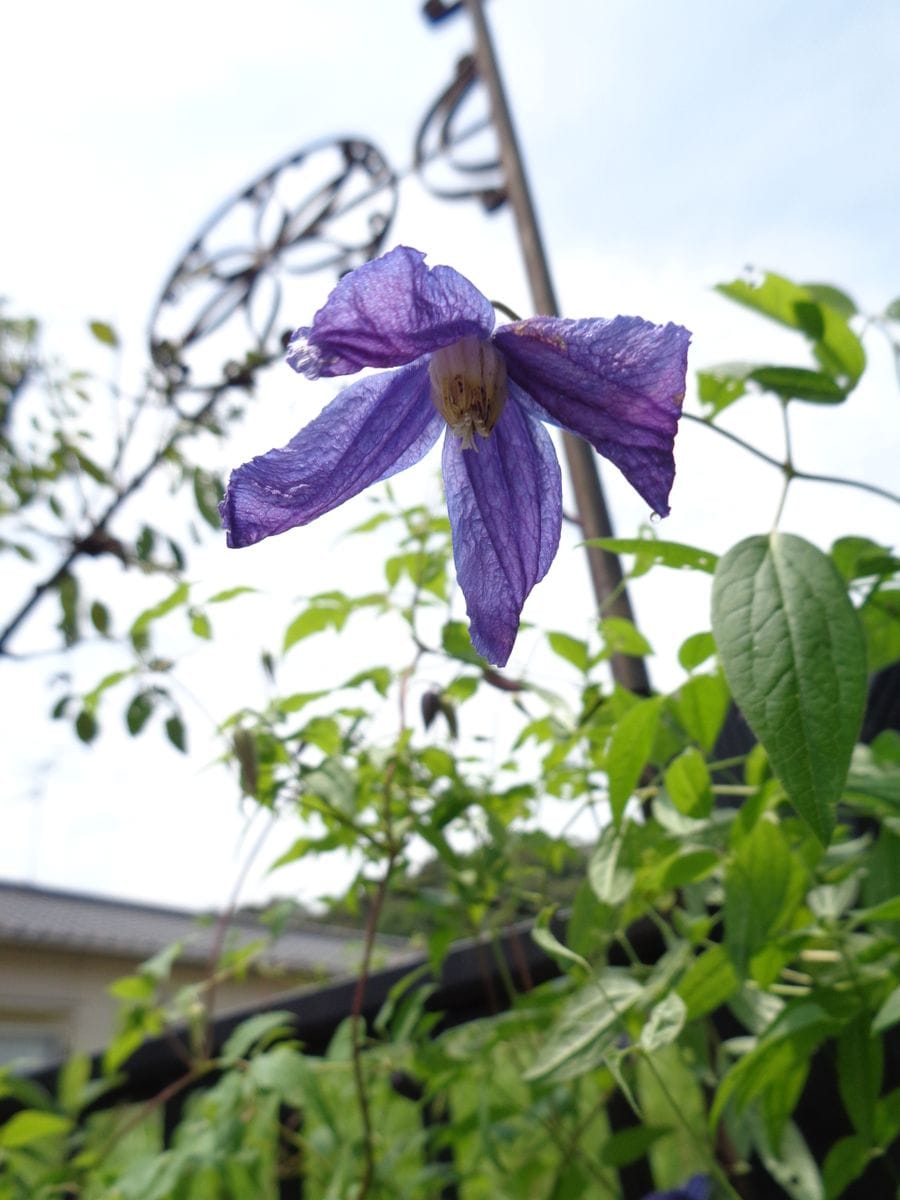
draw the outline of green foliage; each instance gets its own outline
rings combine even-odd
[[[802,538],[775,532],[767,537],[751,538],[732,548],[717,566],[712,603],[713,631],[734,698],[767,751],[770,760],[792,803],[825,845],[833,829],[833,810],[842,792],[862,719],[866,688],[866,657],[862,629],[845,589],[827,557]]]
[[[306,1054],[286,1011],[262,1011],[240,1023],[215,1055],[207,1037],[208,1002],[220,980],[245,974],[263,946],[226,946],[204,984],[176,986],[177,946],[112,985],[120,1020],[95,1074],[76,1056],[49,1090],[0,1072],[0,1097],[20,1109],[0,1130],[0,1200],[67,1194],[128,1200],[275,1197],[280,1181],[303,1177],[304,1196],[424,1200],[452,1186],[463,1198],[620,1196],[623,1167],[644,1162],[659,1190],[706,1173],[724,1198],[750,1169],[799,1200],[835,1200],[861,1176],[879,1196],[894,1186],[886,1159],[900,1132],[900,1089],[888,1090],[885,1044],[900,1024],[900,738],[890,732],[858,745],[868,673],[900,660],[900,561],[892,547],[840,529],[828,553],[779,527],[717,552],[657,538],[654,528],[593,543],[624,557],[630,581],[674,590],[680,571],[711,587],[712,605],[681,640],[668,689],[636,696],[609,677],[618,656],[664,658],[666,634],[604,611],[591,628],[531,631],[536,666],[521,678],[494,670],[473,650],[454,592],[448,520],[439,505],[404,507],[388,486],[352,534],[384,547],[383,573],[356,594],[311,588],[259,645],[241,646],[262,662],[265,690],[234,713],[215,713],[221,756],[243,805],[293,825],[293,841],[272,867],[330,857],[356,864],[351,886],[325,900],[323,917],[360,930],[362,992],[379,955],[375,931],[408,937],[425,962],[393,987],[376,1019],[365,1026],[342,1012],[325,1055]],[[89,381],[71,376],[57,389],[37,352],[37,326],[0,319],[0,397],[10,413],[29,374],[54,398],[28,436],[3,419],[0,552],[37,581],[30,594],[51,598],[67,665],[102,649],[105,666],[86,681],[71,667],[53,709],[92,755],[102,748],[111,707],[128,737],[162,738],[188,757],[198,743],[180,700],[190,692],[189,650],[238,652],[223,632],[233,611],[251,614],[260,597],[244,582],[211,593],[189,572],[184,548],[218,524],[221,477],[197,451],[227,421],[214,388],[203,421],[180,417],[171,387],[140,398],[136,421],[153,408],[173,422],[157,456],[123,486],[124,448],[106,458],[83,432]],[[869,319],[841,289],[769,276],[722,285],[722,294],[796,334],[805,363],[729,363],[699,371],[697,393],[707,421],[763,392],[779,399],[788,423],[795,401],[849,405],[867,363],[860,336],[866,320],[896,345],[897,304]],[[177,1029],[183,1052],[186,1108],[168,1145],[161,1143],[160,1096],[142,1108],[93,1112],[146,1040]],[[431,980],[454,940],[477,937],[504,1009],[437,1035]],[[119,506],[140,489],[143,469],[162,472],[196,518],[183,531],[145,510],[120,527]],[[558,967],[558,978],[531,987],[495,949],[498,933],[527,918],[529,935]],[[840,1134],[823,1147],[803,1096],[813,1067],[830,1080],[825,1103],[840,1110]],[[371,652],[351,669],[334,667],[334,639],[360,635]],[[735,703],[751,727],[755,743],[719,752]],[[128,608],[91,573],[97,560],[130,579]],[[51,566],[32,529],[38,512],[65,551]],[[787,449],[784,490],[804,485]],[[93,336],[117,350],[113,327],[93,321]],[[405,645],[404,658],[387,649],[387,628]],[[272,927],[292,920],[282,904]]]

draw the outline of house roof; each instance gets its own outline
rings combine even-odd
[[[18,883],[0,882],[0,944],[45,948],[144,960],[176,941],[185,945],[179,961],[195,964],[207,962],[217,937],[218,914],[148,905],[93,894],[64,891]],[[267,966],[333,976],[351,973],[358,965],[362,950],[361,931],[312,924],[288,929],[260,956]],[[240,915],[230,922],[222,947],[234,948],[268,937],[268,930],[259,922]],[[407,943],[400,938],[378,937],[381,961],[396,962],[411,954]]]

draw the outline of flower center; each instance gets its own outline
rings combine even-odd
[[[460,438],[463,450],[476,448],[474,433],[486,439],[498,421],[507,398],[507,376],[505,360],[490,341],[472,336],[432,352],[430,362],[431,394],[434,405],[446,421],[452,433]]]

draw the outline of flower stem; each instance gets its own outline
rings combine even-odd
[[[802,480],[848,487],[867,492],[900,505],[900,496],[883,487],[860,480],[830,474],[807,472],[792,468],[792,478]],[[766,453],[732,432],[714,424],[709,420],[691,413],[683,412],[682,418],[700,425],[727,439],[780,471],[784,470],[785,464],[774,457]]]

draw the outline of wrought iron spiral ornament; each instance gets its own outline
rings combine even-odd
[[[475,58],[467,54],[457,64],[455,76],[428,111],[416,136],[414,154],[415,167],[425,185],[437,198],[454,200],[476,199],[490,212],[503,205],[506,199],[503,175],[498,153],[472,161],[461,156],[459,147],[478,133],[492,129],[488,114],[464,124],[463,118],[473,99],[477,99],[476,89],[479,79]],[[464,180],[455,179],[453,183],[437,182],[438,172],[437,168],[449,169]]]
[[[386,159],[374,145],[357,137],[316,141],[281,160],[220,208],[203,226],[166,281],[151,317],[150,350],[154,365],[168,383],[180,389],[221,385],[223,361],[227,377],[243,382],[281,353],[284,335],[321,302],[322,286],[319,279],[309,301],[294,303],[301,279],[329,270],[336,277],[379,254],[393,220],[398,202],[398,180]],[[291,318],[282,317],[285,299],[291,303]]]

